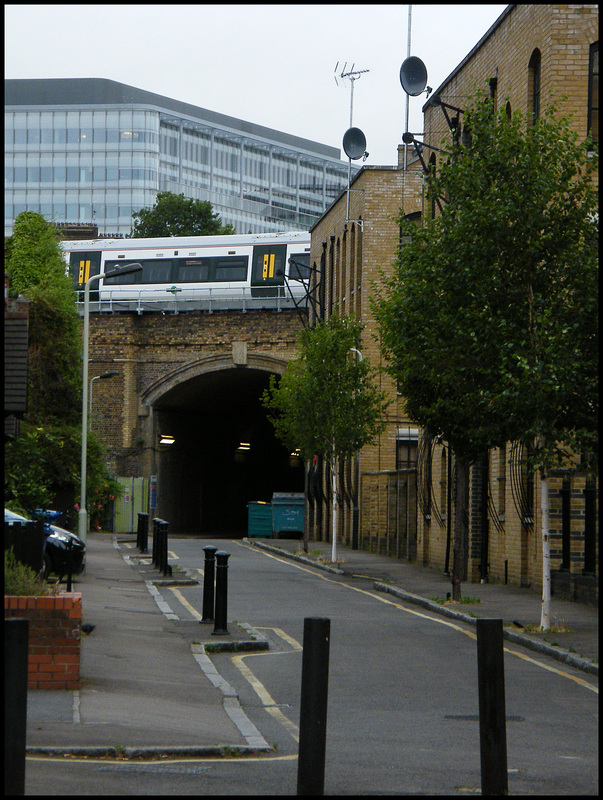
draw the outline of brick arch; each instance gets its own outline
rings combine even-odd
[[[149,385],[141,394],[140,399],[142,404],[147,407],[151,407],[164,395],[177,386],[193,378],[213,372],[235,369],[240,370],[253,369],[281,375],[285,370],[289,360],[264,354],[253,354],[249,353],[244,367],[234,363],[231,354],[225,355],[214,355],[182,364]]]

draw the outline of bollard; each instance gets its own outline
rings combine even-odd
[[[67,548],[67,592],[71,592],[72,590],[73,558],[72,560],[73,541],[70,537]]]
[[[172,576],[172,569],[168,562],[168,523],[163,520],[161,524],[162,542],[162,559],[161,566],[164,576],[168,575]]]
[[[140,553],[147,553],[148,549],[148,522],[149,514],[142,512],[138,512],[137,542],[136,545]]]
[[[28,677],[28,655],[29,621],[25,619],[6,619],[4,624],[5,658],[4,682],[5,686],[5,729],[4,762],[5,766],[4,791],[5,795],[25,795],[25,789],[27,681]]]
[[[153,522],[153,531],[152,554],[152,562],[153,566],[157,567],[157,552],[159,539],[158,532],[160,519],[154,517]]]
[[[205,554],[204,571],[203,596],[203,609],[201,622],[214,622],[214,583],[215,553],[218,551],[216,547],[209,545],[203,548]]]
[[[328,683],[330,632],[330,620],[326,618],[305,618],[303,644],[298,761],[297,795],[324,795],[324,785]]]
[[[228,567],[227,562],[230,554],[226,552],[220,551],[216,553],[216,571],[215,594],[215,612],[214,629],[211,635],[221,635],[229,633],[227,626],[227,573]]]
[[[508,795],[506,727],[503,640],[502,619],[477,619],[477,641],[480,743],[482,795]]]

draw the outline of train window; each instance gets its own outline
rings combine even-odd
[[[289,278],[293,280],[301,280],[308,281],[310,277],[310,253],[294,253],[290,256],[289,263]]]
[[[247,279],[248,263],[248,257],[232,257],[228,258],[216,258],[214,261],[214,280],[222,282],[227,281],[244,281]]]
[[[146,284],[152,284],[170,282],[172,281],[172,264],[171,260],[159,260],[155,261],[142,261],[143,270],[142,273],[141,283]]]
[[[104,278],[104,286],[123,285],[130,285],[140,283],[140,272],[136,272],[128,274],[117,276],[110,278]],[[106,272],[118,267],[120,268],[125,266],[129,262],[125,261],[106,261],[104,267]],[[132,264],[137,262],[131,261]]]
[[[181,282],[207,282],[209,279],[210,258],[190,258],[184,259],[180,258],[177,263],[177,274],[176,281]]]

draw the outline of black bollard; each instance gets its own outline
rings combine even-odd
[[[477,645],[480,735],[481,775],[482,795],[508,795],[505,693],[504,672],[503,637],[502,619],[477,619]]]
[[[152,554],[152,562],[153,566],[157,567],[158,565],[157,553],[159,541],[159,537],[158,533],[160,520],[157,518],[153,518],[153,531]]]
[[[230,554],[226,552],[220,551],[216,553],[216,577],[215,588],[216,592],[215,601],[215,612],[214,629],[211,635],[223,635],[229,633],[227,626],[227,574],[228,566],[227,562]]]
[[[203,548],[205,554],[204,571],[203,598],[203,609],[201,622],[214,622],[214,576],[216,547],[210,545]]]
[[[148,549],[148,521],[149,517],[148,513],[140,512],[138,514],[137,541],[137,547],[141,553],[147,553]]]
[[[5,658],[4,682],[5,686],[5,743],[4,750],[5,776],[4,781],[5,795],[25,795],[27,681],[28,677],[28,653],[29,621],[25,619],[6,619],[4,624]]]
[[[73,541],[70,537],[67,547],[67,592],[72,592],[73,557],[72,559]]]
[[[161,561],[160,568],[163,572],[164,576],[168,575],[172,576],[172,569],[168,562],[168,523],[162,520],[161,525]]]
[[[297,795],[324,795],[324,786],[328,682],[330,634],[330,620],[326,618],[304,618],[304,626],[300,712]]]

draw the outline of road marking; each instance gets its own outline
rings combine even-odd
[[[242,546],[260,553],[264,556],[274,559],[302,571],[307,572],[327,582],[336,584],[376,599],[385,604],[393,606],[404,612],[438,623],[451,628],[475,640],[477,636],[473,631],[467,630],[449,621],[417,611],[373,592],[351,585],[341,580],[336,580],[321,574],[314,569],[301,566],[288,559],[276,556],[253,546],[237,542]],[[505,652],[529,662],[536,666],[570,680],[597,694],[599,693],[598,687],[579,677],[575,676],[537,660],[517,651],[504,647]]]
[[[177,588],[169,586],[171,587],[168,587],[172,593],[176,596],[179,601],[189,612],[193,617],[195,619],[199,621],[202,619],[202,615],[191,605]]]
[[[141,761],[137,759],[135,763],[154,764],[173,764],[202,762],[207,763],[219,763],[244,762],[296,760],[299,755],[295,754],[273,756],[268,753],[263,756],[247,756],[233,757],[229,755],[219,756],[195,757],[195,756],[177,759],[163,758],[152,758]],[[72,764],[76,763],[80,766],[84,764],[111,764],[127,766],[133,762],[129,759],[91,758],[87,756],[71,756],[67,757],[62,755],[60,757],[31,755],[26,755],[27,761],[59,762],[63,764]]]
[[[302,652],[302,646],[299,642],[279,628],[263,627],[258,630],[271,630],[291,646],[292,650],[284,652],[270,652],[252,653],[233,656],[231,660],[258,696],[266,712],[270,714],[276,721],[280,723],[296,742],[299,742],[299,728],[281,710],[266,688],[244,662],[246,658],[271,655],[287,655],[293,652]]]

